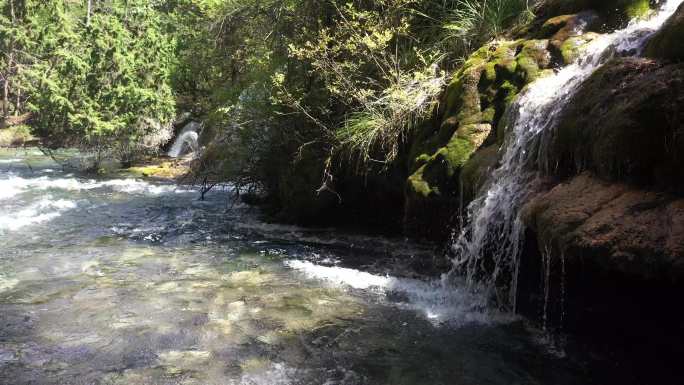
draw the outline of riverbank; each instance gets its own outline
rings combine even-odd
[[[36,141],[36,139],[30,132],[29,126],[21,125],[14,125],[4,128],[0,128],[0,148],[22,147],[28,144],[30,144]]]

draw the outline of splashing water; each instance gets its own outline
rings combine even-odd
[[[508,110],[505,119],[508,136],[503,148],[503,154],[499,168],[494,171],[489,180],[487,191],[468,206],[467,214],[470,221],[452,245],[454,255],[452,273],[464,274],[470,287],[494,297],[499,305],[515,311],[517,280],[522,239],[524,228],[519,214],[520,208],[528,196],[537,175],[531,170],[535,164],[538,153],[534,150],[541,134],[553,128],[562,110],[582,83],[603,64],[613,57],[620,55],[638,55],[643,49],[646,42],[676,10],[683,0],[670,0],[665,2],[660,11],[648,19],[632,21],[626,28],[601,36],[587,45],[583,57],[550,76],[542,78],[529,85]]]
[[[201,124],[196,122],[190,122],[184,127],[178,135],[171,148],[167,154],[169,157],[176,158],[188,152],[196,152],[198,148],[198,140],[199,136],[198,132],[201,128]]]

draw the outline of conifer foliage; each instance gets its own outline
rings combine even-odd
[[[114,149],[124,158],[130,155],[125,150],[139,147],[144,144],[155,145],[149,136],[169,137],[163,132],[173,118],[175,104],[170,81],[174,50],[173,40],[167,32],[163,15],[147,0],[122,0],[77,2],[60,0],[2,0],[0,20],[0,70],[4,93],[3,104],[4,115],[30,113],[30,124],[36,134],[42,137],[50,146],[79,146],[87,148]]]

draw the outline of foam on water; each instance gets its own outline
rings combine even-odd
[[[92,179],[66,178],[52,178],[47,176],[43,176],[35,178],[25,178],[9,174],[8,178],[0,179],[0,200],[13,197],[27,190],[42,190],[57,189],[71,191],[79,191],[109,188],[115,191],[134,194],[159,195],[169,193],[183,193],[192,192],[192,190],[185,188],[181,188],[175,185],[164,185],[154,184],[135,179],[116,179],[99,182]]]
[[[286,260],[285,265],[304,274],[307,278],[323,280],[335,285],[373,291],[387,298],[396,306],[416,311],[435,324],[448,323],[452,326],[460,326],[472,323],[488,324],[513,321],[515,317],[489,310],[483,297],[478,296],[463,288],[446,285],[439,281],[424,281],[413,279],[376,275],[354,269],[335,266],[324,266],[301,260]]]
[[[24,161],[21,159],[14,158],[12,159],[0,159],[0,164],[7,164],[20,163]]]
[[[332,267],[317,265],[308,261],[294,260],[289,260],[284,263],[289,267],[302,272],[309,278],[323,279],[334,283],[347,285],[357,289],[382,288],[388,288],[393,279],[388,276],[383,276],[375,275],[357,270],[348,268],[336,267]]]
[[[12,212],[0,215],[0,230],[8,230],[13,231],[29,225],[36,224],[48,221],[60,216],[64,212],[77,207],[76,202],[64,199],[54,199],[49,196],[47,196],[37,202],[32,204],[27,207],[15,212]]]
[[[281,363],[272,363],[267,369],[254,373],[243,374],[239,380],[230,382],[231,385],[289,385],[294,383],[294,381],[297,377],[297,370],[289,367]]]
[[[13,289],[20,281],[18,279],[14,278],[6,278],[2,276],[0,276],[0,293]]]

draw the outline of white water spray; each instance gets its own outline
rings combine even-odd
[[[201,128],[201,124],[196,122],[190,122],[184,127],[178,135],[171,148],[167,154],[169,157],[176,158],[189,152],[196,152],[198,148],[198,140],[199,136],[198,132]]]
[[[520,208],[530,193],[530,187],[537,175],[531,170],[537,161],[534,146],[542,133],[554,127],[560,114],[567,103],[586,79],[611,58],[620,55],[639,55],[647,41],[677,9],[684,0],[670,0],[665,2],[660,11],[647,20],[634,20],[626,28],[601,36],[588,44],[582,58],[558,71],[554,75],[542,78],[529,85],[508,110],[505,119],[508,136],[503,148],[502,164],[490,176],[487,191],[468,206],[467,213],[470,221],[453,244],[454,255],[452,272],[465,274],[469,285],[496,297],[497,303],[515,311],[519,262],[524,228],[520,216]]]

